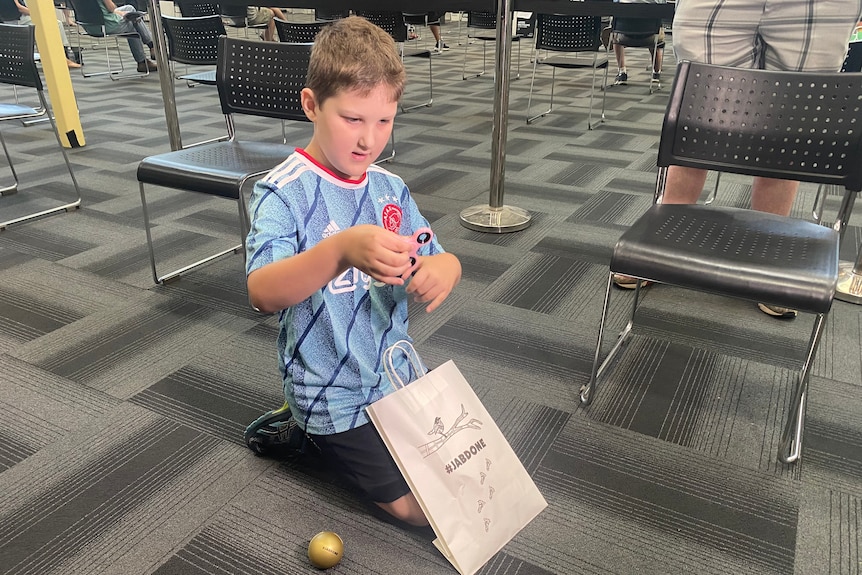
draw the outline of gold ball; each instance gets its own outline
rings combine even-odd
[[[338,564],[342,558],[343,552],[343,541],[336,533],[329,531],[322,531],[313,537],[310,542],[308,548],[308,556],[311,563],[316,567],[320,569],[327,569]]]

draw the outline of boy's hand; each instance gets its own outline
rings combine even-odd
[[[375,280],[394,285],[403,285],[405,280],[400,277],[410,268],[409,252],[412,246],[410,240],[376,225],[366,224],[349,228],[336,235],[342,242],[342,252],[344,261],[350,266],[355,267],[371,276]]]
[[[461,272],[460,262],[453,254],[445,253],[432,256],[420,256],[417,264],[417,268],[406,290],[408,294],[413,294],[416,302],[430,302],[426,308],[426,312],[432,312],[445,300],[460,280]]]

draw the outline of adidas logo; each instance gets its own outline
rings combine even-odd
[[[321,235],[323,239],[325,239],[339,232],[341,230],[338,226],[334,221],[330,221],[330,222],[323,231]]]

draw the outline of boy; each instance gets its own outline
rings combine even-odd
[[[250,205],[252,224],[247,241],[248,289],[252,304],[263,312],[280,312],[278,345],[286,402],[296,422],[336,470],[386,512],[410,525],[428,525],[425,517],[373,426],[369,423],[364,408],[393,390],[383,369],[382,352],[394,342],[407,338],[407,296],[428,304],[428,313],[437,308],[460,280],[461,266],[456,256],[444,252],[435,239],[421,248],[415,267],[410,265],[411,236],[418,228],[427,226],[402,179],[372,164],[389,139],[406,76],[391,35],[359,17],[347,17],[325,27],[315,40],[301,101],[306,114],[314,124],[314,135],[305,150],[299,149],[255,186]]]

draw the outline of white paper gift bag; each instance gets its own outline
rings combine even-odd
[[[379,432],[430,523],[437,537],[434,544],[462,575],[472,575],[546,507],[547,503],[507,441],[459,370],[451,360],[405,386],[393,368],[392,353],[407,353],[417,374],[421,365],[410,343],[398,342],[385,352],[384,358],[390,378],[398,389],[367,408],[370,419]]]

